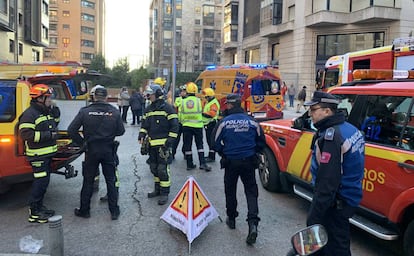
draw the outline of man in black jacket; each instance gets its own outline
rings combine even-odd
[[[93,191],[93,185],[96,171],[101,163],[107,186],[108,202],[112,220],[118,219],[120,212],[118,204],[118,185],[116,170],[116,158],[115,145],[114,141],[115,137],[123,135],[125,131],[119,111],[114,107],[106,102],[107,91],[102,85],[96,85],[91,91],[90,95],[93,103],[81,109],[68,128],[68,133],[75,143],[86,146],[85,157],[85,163],[82,170],[84,178],[81,193],[80,208],[75,208],[74,212],[77,217],[90,218],[90,201]],[[78,131],[83,125],[83,137],[80,136]]]

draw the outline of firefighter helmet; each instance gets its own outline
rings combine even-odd
[[[186,89],[187,93],[194,94],[198,93],[198,88],[196,84],[192,82],[188,82],[186,85]]]
[[[203,88],[202,94],[205,96],[210,97],[214,97],[215,95],[215,93],[213,89],[211,88],[205,88],[204,90]]]
[[[165,85],[166,81],[165,79],[161,77],[158,77],[154,79],[154,83],[163,87]]]
[[[157,98],[164,95],[163,92],[162,87],[160,85],[156,84],[152,84],[148,86],[147,87],[144,93],[146,94],[144,95],[150,95],[155,94],[156,99]]]
[[[48,86],[44,84],[37,84],[32,87],[31,86],[30,93],[30,97],[33,99],[37,98],[44,95],[45,96],[51,96],[53,93],[53,89]]]

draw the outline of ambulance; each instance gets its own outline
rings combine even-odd
[[[200,92],[203,88],[212,88],[215,92],[216,97],[219,101],[221,106],[221,111],[225,111],[225,97],[230,93],[240,94],[242,101],[242,106],[247,113],[257,119],[262,120],[283,118],[283,113],[284,103],[281,91],[282,80],[279,71],[277,67],[261,64],[239,64],[228,66],[209,66],[199,76],[195,82]]]
[[[26,72],[21,72],[16,79],[16,73],[1,73],[0,78],[0,193],[6,192],[13,184],[31,181],[33,178],[32,169],[29,163],[26,159],[25,155],[23,142],[19,136],[17,124],[19,116],[30,106],[30,97],[29,93],[31,86],[38,84],[45,84],[54,89],[52,99],[61,111],[61,121],[58,126],[59,130],[58,135],[58,152],[54,157],[52,161],[52,172],[64,175],[67,178],[75,177],[78,173],[70,163],[79,157],[82,153],[82,149],[78,146],[73,145],[70,140],[66,131],[69,124],[81,107],[86,106],[86,100],[80,101],[74,101],[65,81],[76,78],[78,72],[67,72],[51,73],[49,68],[47,73],[37,73],[40,71]]]
[[[363,198],[357,213],[350,219],[350,223],[374,236],[384,240],[401,240],[405,255],[414,255],[414,71],[400,71],[356,70],[353,74],[355,80],[348,86],[342,86],[333,88],[330,93],[341,99],[338,109],[344,113],[349,122],[364,132],[365,140],[365,161],[364,176],[362,184],[363,192]],[[261,152],[259,174],[262,185],[267,190],[277,192],[292,192],[308,200],[312,200],[311,175],[310,171],[311,159],[311,145],[315,130],[307,111],[301,116],[293,120],[276,120],[261,122],[266,138],[266,148]]]

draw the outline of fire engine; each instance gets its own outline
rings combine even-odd
[[[229,66],[210,66],[198,76],[196,83],[200,91],[205,88],[212,88],[215,92],[216,97],[219,101],[221,106],[221,111],[225,111],[225,99],[227,94],[232,93],[241,94],[242,106],[248,114],[260,120],[279,118],[283,118],[283,112],[284,102],[281,93],[281,87],[282,83],[280,74],[277,67],[261,64],[237,64]]]
[[[332,87],[340,85],[354,80],[353,71],[359,69],[385,69],[408,70],[414,69],[414,40],[413,36],[408,38],[398,38],[394,40],[392,45],[381,47],[347,53],[343,55],[333,56],[328,59],[325,65],[325,71],[318,75],[317,80],[317,89],[328,90]]]
[[[401,239],[405,255],[414,255],[414,82],[414,71],[396,71],[358,70],[353,73],[355,81],[351,82],[353,86],[342,86],[333,88],[330,92],[342,100],[337,109],[344,112],[348,121],[363,131],[366,143],[365,148],[365,163],[363,184],[363,198],[360,206],[355,216],[350,219],[350,223],[381,239],[388,240],[394,240]],[[310,171],[311,157],[311,144],[315,130],[307,112],[293,120],[275,120],[260,122],[265,134],[267,147],[260,154],[261,158],[259,170],[260,179],[264,188],[270,191],[281,192],[292,192],[308,200],[312,199],[311,175]]]
[[[14,66],[14,69],[0,64],[0,156],[0,192],[4,192],[13,184],[29,181],[33,179],[32,171],[31,167],[24,154],[24,145],[19,135],[17,125],[19,116],[30,104],[30,98],[29,93],[30,87],[36,84],[45,84],[54,89],[52,97],[57,106],[61,108],[61,121],[58,126],[59,130],[58,135],[58,154],[53,158],[52,165],[53,172],[65,175],[66,178],[75,177],[77,172],[70,163],[82,154],[81,148],[77,146],[73,146],[65,129],[81,107],[86,106],[86,101],[74,101],[66,81],[71,80],[80,75],[84,76],[86,74],[77,74],[77,68],[66,68],[59,70],[53,68],[57,66],[46,66],[40,69],[36,63],[34,66],[27,65],[23,67],[23,65]],[[65,170],[60,171],[61,167]]]

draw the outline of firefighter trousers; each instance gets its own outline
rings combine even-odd
[[[149,156],[149,161],[148,161],[150,168],[151,173],[154,175],[154,182],[160,184],[160,191],[161,195],[168,195],[170,191],[170,184],[171,186],[170,176],[169,163],[173,155],[166,156],[163,151],[162,153],[163,148],[159,146],[150,147]]]
[[[41,207],[43,203],[43,199],[50,181],[51,163],[51,158],[42,158],[35,160],[31,160],[30,163],[31,164],[34,177],[34,180],[32,184],[31,193],[29,197],[29,204],[31,208],[37,208]]]

